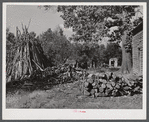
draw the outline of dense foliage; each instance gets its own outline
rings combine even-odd
[[[9,28],[7,28],[6,31],[6,62],[7,66],[6,64],[6,69],[11,65],[15,54],[16,48],[16,43],[14,34],[9,31]]]
[[[76,32],[74,38],[74,40],[79,41],[79,40],[90,41],[97,41],[103,36],[109,36],[113,41],[120,40],[120,36],[124,33],[122,32],[128,29],[130,30],[133,26],[134,25],[131,21],[133,15],[134,17],[135,13],[135,8],[139,6],[81,6],[77,5],[79,6],[58,6],[58,12],[62,12],[63,13],[61,16],[64,20],[64,26],[67,27],[72,27],[74,32]],[[118,26],[118,30],[113,33],[109,35],[108,34],[109,29],[114,26]],[[48,7],[47,5],[46,8]]]
[[[105,45],[101,44],[103,45],[96,44],[94,43],[88,44],[86,43],[82,44],[76,43],[74,46],[74,50],[76,50],[74,55],[76,56],[73,56],[75,60],[77,60],[78,63],[80,67],[85,68],[89,68],[87,67],[94,68],[92,67],[96,68],[100,66],[104,63],[108,64],[109,63],[109,59],[112,58],[118,58],[119,64],[120,65],[121,65],[122,57],[122,52],[121,48],[118,43],[108,43],[106,48]]]
[[[122,40],[122,58],[122,73],[129,73],[131,70],[132,65],[131,62],[132,62],[131,55],[131,39],[126,38],[127,35],[126,32],[129,32],[139,24],[143,21],[142,17],[137,18],[136,17],[134,21],[133,18],[139,10],[135,10],[140,6],[125,5],[117,6],[93,6],[89,5],[83,6],[75,5],[72,5],[68,6],[58,6],[57,11],[62,13],[61,17],[63,18],[64,22],[64,26],[68,28],[71,27],[75,33],[72,37],[71,39],[78,42],[82,41],[85,42],[96,42],[100,41],[104,37],[109,37],[109,41],[116,42],[121,42]],[[51,6],[45,6],[46,9],[51,8]]]
[[[39,42],[43,48],[44,53],[49,60],[49,62],[48,62],[50,66],[62,64],[68,59],[72,59],[76,61],[77,61],[79,67],[84,68],[93,67],[97,67],[104,63],[108,63],[110,58],[112,58],[117,57],[121,63],[121,48],[120,48],[118,43],[109,43],[106,48],[104,45],[100,45],[97,43],[86,43],[82,44],[77,42],[75,43],[70,43],[63,33],[63,30],[60,28],[56,29],[58,30],[52,31],[50,28],[42,34],[36,37],[36,33],[34,32],[30,32],[29,34],[31,39],[32,39]],[[16,52],[16,48],[18,44],[17,41],[17,40],[13,33],[12,33],[7,30],[7,62],[12,62]]]
[[[71,53],[71,45],[69,41],[67,39],[63,34],[63,30],[60,28],[59,27],[56,31],[52,31],[49,27],[49,29],[39,36],[37,37],[43,48],[45,54],[49,60],[52,66],[53,65],[57,65],[63,63],[70,57]]]

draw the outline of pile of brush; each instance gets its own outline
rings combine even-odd
[[[102,74],[98,73],[96,74],[92,74],[88,75],[88,76],[84,81],[84,95],[97,97],[112,96],[119,96],[128,95],[132,95],[136,93],[141,93],[142,91],[142,79],[144,78],[140,77],[138,78],[130,81],[124,76],[116,76],[115,74],[111,73],[106,73]]]
[[[31,78],[32,79],[34,79],[39,80],[39,79],[43,81],[46,80],[51,80],[49,79],[53,78],[57,79],[59,83],[61,83],[66,82],[71,80],[69,79],[78,80],[79,77],[81,77],[83,72],[81,71],[79,72],[74,68],[69,65],[65,65],[65,64],[63,65],[55,66],[46,68],[44,71],[39,71],[39,70],[34,72],[34,73]]]
[[[82,78],[83,76],[83,71],[78,71],[78,70],[74,68],[69,65],[66,65],[64,64],[62,65],[50,67],[48,67],[42,71],[40,70],[35,70],[31,76],[30,77],[26,77],[22,79],[14,80],[8,83],[7,84],[8,87],[13,87],[17,88],[15,87],[26,88],[32,88],[30,89],[37,87],[40,89],[42,88],[43,89],[47,89],[53,86],[54,85],[61,84],[65,83],[72,82],[76,81],[80,79],[84,79]]]

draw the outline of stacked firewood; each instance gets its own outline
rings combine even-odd
[[[132,95],[136,93],[141,93],[142,91],[142,77],[140,77],[137,79],[136,79],[133,81],[126,82],[126,78],[123,76],[116,76],[116,75],[112,73],[108,73],[104,74],[96,73],[98,74],[91,74],[85,79],[84,84],[84,95],[96,97],[111,96],[119,96],[128,95]]]

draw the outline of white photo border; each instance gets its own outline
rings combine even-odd
[[[146,69],[147,63],[147,3],[145,2],[59,2],[55,3],[51,2],[23,2],[25,3],[19,2],[3,2],[3,19],[2,23],[3,27],[2,33],[3,31],[2,46],[2,54],[3,58],[2,63],[2,91],[2,119],[5,120],[56,120],[113,120],[117,119],[122,120],[122,119],[127,120],[144,120],[146,119],[147,109],[146,111],[147,103],[147,87],[146,89],[147,83],[147,67]],[[84,113],[78,113],[74,112],[75,109],[6,109],[6,15],[6,9],[7,5],[142,5],[143,7],[143,58],[143,104],[142,109],[77,109],[79,111],[87,111]]]

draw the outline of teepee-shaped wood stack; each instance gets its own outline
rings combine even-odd
[[[41,46],[37,41],[35,38],[31,38],[30,34],[28,32],[28,28],[27,30],[26,25],[24,29],[22,25],[23,32],[22,35],[17,27],[16,32],[16,39],[19,40],[20,43],[18,47],[14,58],[12,64],[12,66],[7,69],[7,82],[9,82],[13,80],[19,80],[28,77],[28,78],[32,75],[35,70],[41,70],[41,71],[47,67],[48,67],[48,60],[44,54],[43,50]]]

